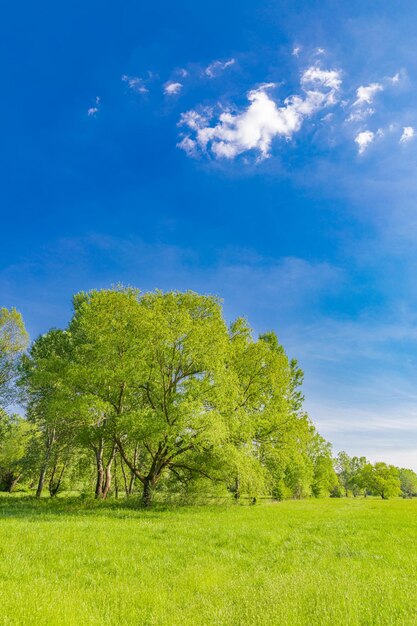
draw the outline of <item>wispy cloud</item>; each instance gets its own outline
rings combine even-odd
[[[126,83],[131,90],[136,93],[145,94],[149,91],[145,84],[144,79],[136,76],[131,76],[124,74],[126,75],[122,75],[121,80]]]
[[[97,96],[95,99],[95,105],[91,107],[87,110],[87,115],[90,117],[94,117],[98,113],[100,106],[101,99]]]
[[[400,139],[400,143],[405,143],[409,141],[414,138],[415,134],[415,129],[411,126],[407,126],[403,128],[403,131]]]
[[[215,61],[206,67],[203,73],[210,78],[214,78],[227,68],[235,64],[235,60],[236,59],[232,58],[224,62],[219,60]]]
[[[207,109],[200,112],[192,110],[182,114],[180,123],[194,133],[192,137],[189,133],[177,144],[191,156],[199,151],[210,152],[217,158],[232,159],[246,151],[254,150],[259,153],[259,158],[263,159],[269,156],[273,139],[280,136],[288,140],[301,128],[304,120],[320,110],[335,103],[341,84],[341,76],[339,70],[324,70],[317,66],[312,66],[303,72],[300,82],[303,94],[286,97],[281,107],[271,96],[269,91],[275,87],[275,83],[266,83],[248,92],[249,106],[243,111],[223,110],[215,124],[210,126],[212,111]]]
[[[310,65],[301,71],[299,89],[293,89],[289,96],[278,99],[274,90],[282,89],[287,80],[262,83],[246,92],[247,105],[237,104],[227,97],[228,90],[209,106],[198,105],[180,114],[178,147],[190,157],[212,156],[216,159],[232,160],[248,151],[254,153],[257,163],[271,156],[274,140],[280,138],[289,141],[306,126],[315,132],[311,134],[313,142],[329,149],[336,149],[347,141],[356,142],[359,154],[364,154],[376,139],[398,133],[397,143],[404,144],[414,137],[414,126],[404,126],[402,135],[399,128],[406,122],[414,123],[408,114],[403,120],[400,111],[396,110],[390,119],[383,97],[377,97],[383,92],[396,92],[399,98],[410,85],[404,68],[391,75],[381,75],[380,79],[352,88],[353,77],[339,69],[324,67],[331,52],[322,47],[305,49],[297,42],[290,51],[294,59],[294,64],[298,66],[301,53],[310,59]],[[225,60],[215,60],[203,69],[199,63],[173,69],[169,80],[164,83],[159,82],[159,92],[168,97],[178,96],[182,91],[186,82],[203,77],[213,79],[236,63],[236,58],[232,57]],[[159,77],[149,72],[146,77],[123,74],[122,79],[131,91],[147,95],[149,83]],[[98,103],[87,111],[89,116],[95,116],[99,111]],[[319,111],[323,111],[318,121],[312,118]],[[369,129],[371,116],[375,121],[374,129]],[[327,112],[333,106],[332,113]]]
[[[179,82],[170,81],[164,84],[164,93],[167,95],[174,95],[178,94],[181,90],[183,86],[183,84]]]
[[[371,116],[375,114],[375,109],[370,107],[368,107],[363,109],[354,111],[350,113],[348,117],[346,118],[346,122],[361,122]]]
[[[323,70],[318,66],[311,66],[305,71],[303,73],[301,77],[301,83],[303,87],[309,89],[311,85],[321,86],[330,88],[333,92],[333,95],[340,89],[342,82],[340,70]]]

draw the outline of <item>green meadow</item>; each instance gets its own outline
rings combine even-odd
[[[37,501],[27,496],[1,496],[0,501],[0,623],[26,625],[60,624],[65,625],[238,625],[245,624],[280,625],[417,624],[417,500],[395,499],[314,499],[250,505],[226,505],[138,509],[136,500],[96,502],[74,498],[42,499]]]

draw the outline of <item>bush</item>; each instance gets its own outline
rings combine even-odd
[[[343,497],[343,491],[340,485],[336,485],[332,490],[330,493],[330,497],[335,498],[339,498]]]

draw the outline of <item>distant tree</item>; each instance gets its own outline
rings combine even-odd
[[[335,461],[335,470],[337,474],[340,485],[343,489],[347,497],[348,495],[351,484],[352,476],[352,460],[349,456],[345,451],[340,451]]]
[[[314,471],[312,485],[312,494],[316,497],[327,496],[331,493],[338,483],[338,478],[334,469],[331,451],[331,445],[320,436],[314,429],[314,432],[310,446],[310,455],[312,459]]]
[[[364,491],[362,487],[361,480],[361,474],[362,470],[367,463],[367,459],[364,457],[359,457],[355,456],[351,458],[350,466],[350,477],[348,482],[348,486],[351,491],[355,497],[359,495]]]
[[[367,462],[366,457],[350,457],[346,452],[342,451],[338,455],[334,461],[334,465],[339,481],[339,486],[343,489],[345,497],[352,493],[355,497],[359,495],[363,489],[362,486],[362,471]],[[337,490],[335,492],[337,495]]]
[[[417,475],[414,471],[410,469],[405,469],[403,468],[399,470],[400,482],[401,490],[404,497],[410,497],[417,496]]]
[[[363,489],[369,491],[375,495],[379,495],[383,499],[387,499],[401,494],[400,473],[397,467],[381,462],[378,462],[373,465],[368,463],[362,468],[358,478],[359,483]]]
[[[5,408],[13,401],[15,394],[14,382],[16,377],[19,358],[28,345],[28,336],[26,332],[21,314],[15,309],[0,308],[0,407]]]

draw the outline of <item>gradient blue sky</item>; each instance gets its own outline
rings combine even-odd
[[[256,331],[275,329],[290,355],[297,357],[305,371],[306,406],[322,434],[334,443],[334,449],[417,468],[417,176],[417,144],[417,5],[411,2],[324,1],[316,2],[241,1],[123,2],[11,2],[1,8],[0,41],[3,90],[0,100],[0,201],[1,205],[0,304],[20,308],[32,337],[69,321],[73,292],[123,282],[145,289],[191,289],[223,296],[227,319],[246,314]]]

